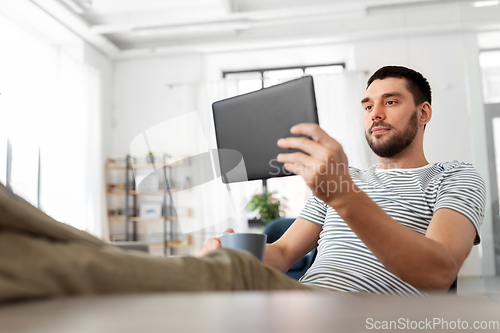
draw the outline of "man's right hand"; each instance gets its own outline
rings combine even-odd
[[[198,256],[201,258],[202,257],[209,252],[221,247],[221,237],[217,237],[212,239],[205,242],[204,245],[203,249],[200,251]],[[225,230],[223,234],[234,233],[234,230],[231,228],[229,228]]]

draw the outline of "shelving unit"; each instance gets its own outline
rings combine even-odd
[[[125,161],[117,161],[113,159],[107,159],[105,167],[108,173],[112,170],[124,171],[125,181],[116,186],[110,183],[106,183],[106,194],[110,197],[124,197],[125,208],[122,215],[107,214],[109,223],[124,223],[125,234],[123,239],[112,235],[111,241],[115,241],[138,242],[138,223],[144,223],[158,221],[163,221],[163,234],[161,243],[153,242],[149,242],[149,236],[147,242],[150,248],[162,246],[164,256],[173,255],[173,248],[185,247],[191,245],[191,240],[189,235],[185,235],[185,240],[178,239],[179,233],[175,232],[176,228],[175,222],[179,220],[175,212],[171,194],[180,191],[184,191],[189,188],[170,188],[167,180],[162,182],[158,191],[140,192],[135,188],[134,169],[149,169],[156,171],[160,165],[164,170],[165,179],[172,176],[172,168],[186,165],[185,159],[178,162],[170,163],[165,155],[160,163],[136,163],[136,159],[127,154]],[[158,217],[140,217],[138,213],[138,198],[149,195],[162,197],[162,216]],[[190,209],[185,209],[187,218],[191,215]]]

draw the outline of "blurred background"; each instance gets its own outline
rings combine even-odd
[[[435,0],[112,0],[0,0],[0,181],[53,217],[109,241],[145,243],[153,255],[196,255],[205,240],[230,227],[238,231],[258,230],[270,219],[278,217],[296,217],[311,194],[299,177],[288,177],[268,180],[266,192],[272,194],[268,206],[278,212],[268,216],[254,206],[241,209],[186,233],[179,224],[180,220],[196,223],[220,211],[217,205],[222,201],[208,190],[190,191],[189,156],[216,148],[211,105],[214,101],[263,88],[305,75],[314,76],[321,126],[342,144],[352,165],[365,168],[374,160],[363,139],[361,100],[367,79],[375,70],[384,65],[401,65],[413,68],[428,78],[433,89],[433,118],[425,132],[425,149],[429,161],[458,160],[472,163],[487,182],[488,202],[482,234],[482,244],[474,249],[461,271],[461,276],[490,276],[500,273],[500,224],[498,200],[498,179],[500,147],[500,1]],[[262,182],[237,183],[231,189],[235,198],[248,202],[263,194]],[[164,166],[169,186],[163,188],[155,178],[143,192],[138,187],[139,180]],[[195,113],[196,121],[184,123],[172,120]]]

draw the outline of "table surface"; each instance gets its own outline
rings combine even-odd
[[[231,333],[242,332],[257,333],[266,332],[366,332],[369,326],[382,325],[384,321],[392,321],[409,326],[412,322],[442,320],[455,323],[466,321],[470,328],[474,321],[500,321],[500,295],[477,295],[473,296],[439,295],[422,298],[406,298],[394,296],[302,291],[282,292],[239,292],[167,293],[77,297],[13,303],[0,305],[0,332],[72,333],[129,332],[203,332]],[[436,323],[437,328],[428,326],[420,332],[441,330],[443,324]]]

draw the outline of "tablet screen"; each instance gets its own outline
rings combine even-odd
[[[310,75],[257,91],[216,102],[212,104],[218,150],[234,150],[242,154],[219,154],[218,161],[224,184],[249,180],[265,179],[290,175],[276,159],[279,153],[293,152],[298,150],[284,149],[277,147],[277,141],[281,138],[293,136],[290,132],[291,127],[300,123],[318,123],[318,119],[313,79]],[[230,173],[240,162],[242,156],[247,175],[236,174]],[[231,157],[240,156],[240,160],[235,160]]]

